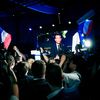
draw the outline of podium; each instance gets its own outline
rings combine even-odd
[[[41,55],[40,50],[31,50],[31,55],[33,55],[36,61],[37,60],[41,60]]]

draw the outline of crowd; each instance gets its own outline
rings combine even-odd
[[[69,54],[65,53],[61,53],[61,57],[59,57],[58,51],[57,55],[55,54],[56,57],[52,57],[48,58],[47,56],[43,54],[43,50],[42,50],[40,55],[44,57],[40,60],[36,60],[33,58],[28,57],[26,58],[23,53],[21,53],[19,49],[15,46],[14,45],[11,51],[0,48],[0,100],[98,100],[100,99],[99,94],[100,84],[99,86],[100,80],[100,70],[99,55],[96,54],[90,55],[86,60],[83,54],[75,54],[70,52]],[[59,37],[60,36],[56,37],[59,38]]]

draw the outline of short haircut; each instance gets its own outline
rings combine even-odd
[[[61,36],[62,39],[62,36],[60,32],[55,32],[54,35],[54,37],[57,35]]]
[[[55,63],[52,63],[48,64],[48,65],[46,69],[46,78],[47,80],[51,85],[61,87],[62,85],[62,71],[59,65]]]
[[[16,74],[17,77],[20,77],[25,76],[25,75],[28,70],[28,63],[23,61],[24,62],[19,62],[14,68],[14,70]]]
[[[36,62],[35,60],[33,64],[32,62],[32,67],[31,68],[33,76],[37,78],[41,78],[45,73],[46,69],[46,65],[44,61],[40,60],[36,60]]]

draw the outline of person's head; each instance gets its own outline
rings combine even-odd
[[[14,70],[17,77],[22,77],[26,75],[28,71],[28,63],[23,61],[21,62],[20,62],[15,66]]]
[[[34,63],[35,60],[33,58],[29,58],[27,61],[29,65],[29,69],[31,69],[32,63]]]
[[[55,63],[51,63],[47,65],[46,72],[46,79],[52,86],[57,87],[62,87],[62,79],[63,79],[62,75],[62,71],[59,65]]]
[[[78,62],[80,59],[79,60],[78,56],[74,55],[70,58],[69,64],[69,68],[71,71],[72,72],[77,70]]]
[[[50,57],[48,61],[48,64],[53,63],[55,63],[55,59],[51,57]]]
[[[22,61],[22,56],[17,56],[19,55],[15,56],[15,59],[16,63],[22,62],[23,60]]]
[[[44,78],[45,77],[46,65],[44,61],[40,60],[37,60],[33,62],[31,68],[32,73],[35,78]]]
[[[10,69],[11,68],[12,69],[15,65],[15,60],[13,56],[14,55],[7,55],[6,58],[7,63]]]
[[[77,65],[76,64],[72,59],[69,64],[69,68],[72,72],[76,70]]]
[[[58,44],[60,44],[62,40],[62,38],[60,34],[55,34],[55,42]]]

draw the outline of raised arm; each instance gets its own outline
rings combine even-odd
[[[48,62],[49,58],[43,53],[44,51],[42,47],[40,47],[40,50],[43,57],[46,63]]]
[[[26,59],[26,58],[24,54],[20,52],[20,50],[16,47],[18,46],[14,46],[13,48],[18,55],[19,56],[21,56],[25,61]]]

